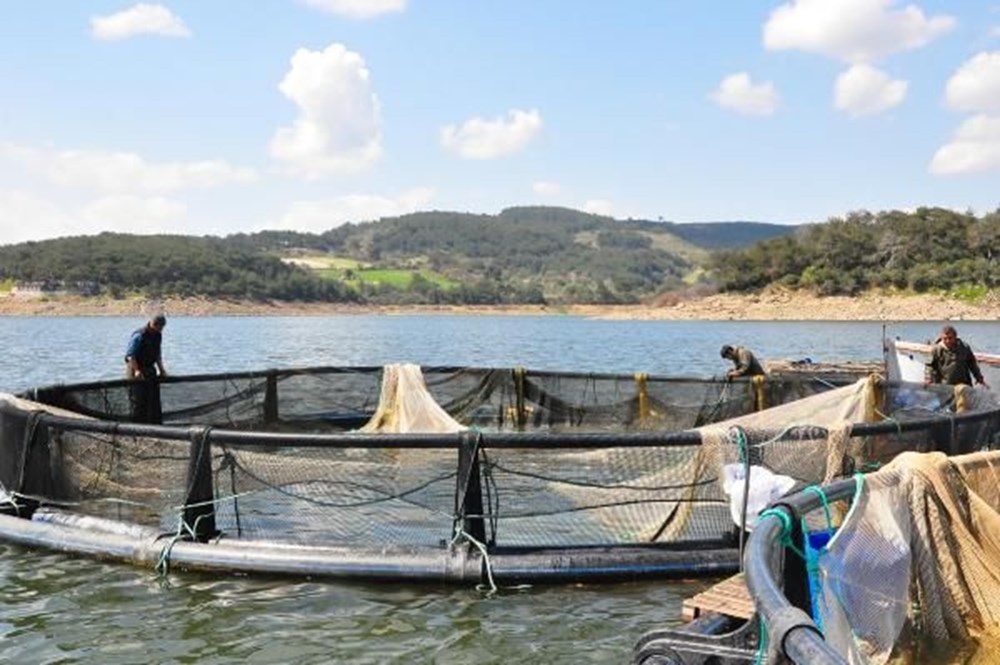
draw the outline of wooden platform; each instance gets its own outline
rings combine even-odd
[[[713,612],[741,619],[750,619],[756,610],[746,585],[743,573],[740,573],[717,584],[705,591],[683,601],[682,606],[682,617],[687,621],[694,620],[704,613]]]
[[[885,370],[884,363],[880,361],[855,361],[813,362],[806,359],[797,361],[789,360],[765,360],[763,364],[767,375],[773,377],[810,375],[822,378],[849,378],[860,379],[872,374],[883,374]]]

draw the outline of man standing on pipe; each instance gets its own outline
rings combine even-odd
[[[164,377],[167,373],[163,364],[161,351],[162,341],[162,332],[166,324],[166,317],[162,314],[157,314],[148,321],[146,325],[132,333],[125,355],[127,377],[135,381],[130,390],[133,421],[143,423],[158,424],[162,423],[162,413],[158,377]]]

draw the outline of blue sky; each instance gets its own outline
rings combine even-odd
[[[169,0],[165,2],[6,0],[0,28],[0,243],[109,231],[222,235],[276,228],[319,232],[344,223],[431,209],[494,213],[513,205],[561,205],[608,215],[677,221],[753,220],[782,223],[817,222],[855,210],[911,209],[925,204],[988,213],[1000,202],[1000,2],[955,0],[685,0],[503,0]]]

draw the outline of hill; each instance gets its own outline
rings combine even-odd
[[[757,222],[738,221],[734,222],[688,223],[681,224],[672,222],[664,223],[670,233],[696,246],[709,250],[736,249],[750,246],[758,242],[785,236],[797,227]]]
[[[381,304],[634,303],[702,281],[712,251],[794,233],[797,227],[743,222],[692,225],[644,220],[619,220],[563,208],[516,207],[491,215],[439,211],[416,213],[367,223],[347,224],[320,234],[271,231],[225,237],[135,236],[109,233],[0,247],[0,285],[27,284],[114,295],[139,294],[156,297],[169,295],[334,302],[358,301]]]
[[[802,228],[797,233],[759,242],[747,248],[725,251],[714,254],[709,266],[721,290],[735,292],[757,291],[772,286],[809,291],[823,296],[854,295],[875,290],[918,293],[951,293],[969,300],[981,300],[1000,285],[1000,210],[981,216],[933,207],[922,207],[912,212],[888,211],[873,213],[863,211]]]

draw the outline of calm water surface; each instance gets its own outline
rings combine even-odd
[[[404,585],[374,585],[237,577],[209,577],[183,573],[161,578],[151,571],[0,545],[0,661],[7,663],[547,663],[626,663],[635,640],[647,629],[679,622],[680,601],[707,586],[708,582],[583,585],[502,589],[494,596],[469,588]],[[744,343],[766,358],[829,360],[871,360],[881,357],[881,323],[596,321],[571,317],[469,316],[359,316],[170,318],[164,337],[164,358],[169,371],[179,374],[318,365],[379,365],[395,361],[431,365],[520,366],[531,368],[705,376],[718,375],[728,367],[717,355],[722,343]],[[128,333],[143,323],[141,318],[87,317],[0,317],[0,391],[15,392],[42,385],[119,378]],[[977,350],[1000,351],[1000,323],[968,322],[958,324],[959,334]],[[935,336],[939,323],[890,324],[887,334],[917,341]]]

